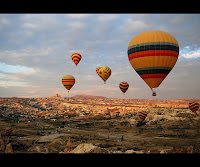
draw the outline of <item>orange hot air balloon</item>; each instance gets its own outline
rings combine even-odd
[[[111,73],[111,69],[109,67],[103,66],[105,67],[101,67],[98,72],[99,76],[104,80],[104,85],[106,82],[106,80],[110,77]]]
[[[128,89],[129,88],[129,84],[126,82],[121,82],[119,85],[119,87],[124,94],[125,96],[125,93]]]
[[[166,32],[160,31],[147,31],[142,33],[135,36],[130,42],[128,46],[128,56],[130,63],[135,70],[146,83],[150,88],[153,91],[153,88],[157,88],[163,81],[167,76],[173,68],[177,61],[179,54],[179,46],[177,40],[170,34]],[[154,97],[157,93],[152,93]]]
[[[190,102],[189,104],[189,108],[193,113],[197,113],[195,112],[199,109],[199,105],[200,106],[198,102]]]
[[[148,113],[145,111],[140,111],[138,114],[138,115],[142,122],[146,119]]]
[[[68,91],[69,92],[71,88],[72,88],[75,83],[75,78],[74,77],[70,75],[67,75],[62,78],[62,83],[64,86]]]
[[[80,53],[73,53],[71,57],[72,61],[75,63],[76,67],[80,61],[82,57]]]
[[[9,136],[12,134],[13,130],[11,127],[7,127],[5,130],[6,135]]]

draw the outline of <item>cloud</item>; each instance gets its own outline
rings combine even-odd
[[[66,18],[79,19],[84,19],[88,17],[89,16],[91,15],[87,14],[68,14],[64,16],[68,17]]]
[[[30,85],[25,82],[18,82],[14,81],[16,82],[8,81],[0,81],[0,87],[8,88],[9,87],[30,87]]]
[[[39,29],[39,25],[31,23],[24,23],[23,26],[24,28],[33,29],[34,30],[35,29]]]
[[[39,69],[30,68],[25,66],[15,65],[9,65],[4,63],[0,63],[1,72],[2,71],[8,73],[22,73],[26,75],[30,75],[36,73],[40,71]]]
[[[131,33],[136,32],[140,32],[150,29],[152,26],[151,25],[146,18],[142,20],[142,19],[135,17],[131,17],[127,19],[124,25],[121,25],[120,28],[121,30],[127,32]]]
[[[183,54],[182,56],[186,58],[196,58],[200,57],[200,50],[199,52],[191,53]]]
[[[103,22],[107,21],[111,21],[115,20],[120,16],[118,15],[114,14],[116,15],[110,14],[105,14],[103,15],[99,15],[97,18],[97,20]]]
[[[68,26],[69,27],[73,29],[77,29],[80,30],[85,28],[86,26],[86,24],[82,22],[71,22],[67,24]]]

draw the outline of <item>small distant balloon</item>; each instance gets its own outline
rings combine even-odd
[[[68,91],[69,92],[71,88],[72,88],[75,83],[75,78],[74,77],[70,75],[67,75],[62,78],[62,83],[63,85]]]
[[[140,111],[138,115],[142,122],[146,119],[148,113],[145,111],[141,111],[141,113]]]
[[[82,57],[81,54],[76,52],[77,53],[73,53],[71,57],[72,60],[75,64],[77,66],[79,62],[80,62]]]
[[[125,93],[128,89],[129,88],[129,84],[126,82],[121,82],[119,85],[119,87],[124,94],[125,94]]]
[[[190,102],[189,104],[189,108],[193,113],[197,113],[196,112],[199,108],[199,103],[195,102]]]
[[[11,135],[13,131],[12,127],[7,127],[5,130],[6,135],[9,136]]]
[[[111,69],[109,67],[103,66],[105,67],[101,67],[98,71],[98,75],[104,80],[104,84],[105,84],[107,79],[110,77],[111,73]]]

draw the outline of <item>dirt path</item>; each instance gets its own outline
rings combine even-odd
[[[108,133],[94,131],[90,131],[78,129],[75,128],[65,127],[62,132],[65,132],[73,134],[85,134],[83,133],[88,134],[95,135],[100,137],[109,138],[107,137],[112,138],[117,140],[121,140],[122,136],[123,135],[124,140],[134,141],[143,140],[155,140],[155,137],[138,136],[132,135],[118,134]]]
[[[40,142],[38,143],[43,142],[49,142],[55,139],[56,138],[60,137],[61,136],[66,136],[70,135],[65,133],[61,133],[59,134],[52,134],[44,136],[41,136],[39,140],[36,142]]]

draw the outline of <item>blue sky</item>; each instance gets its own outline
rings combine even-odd
[[[200,98],[200,81],[199,77],[200,65],[200,14],[0,14],[0,87],[1,97],[11,97],[15,96],[22,97],[47,97],[52,96],[58,93],[65,97],[80,94],[87,94],[103,96],[111,98],[170,99],[187,98]],[[128,60],[127,50],[129,42],[138,34],[149,30],[160,30],[168,32],[174,36],[178,41],[180,49],[179,58],[174,68],[158,88],[156,97],[151,97],[151,91],[149,88],[133,69]],[[96,73],[96,68],[102,66],[107,66],[111,68],[112,74],[104,86],[103,81]],[[69,94],[62,84],[60,79],[66,75],[72,75],[76,78],[76,82]],[[82,54],[82,59],[77,68],[71,59],[71,53],[78,52]],[[130,86],[124,97],[118,86],[121,81],[127,81]]]

